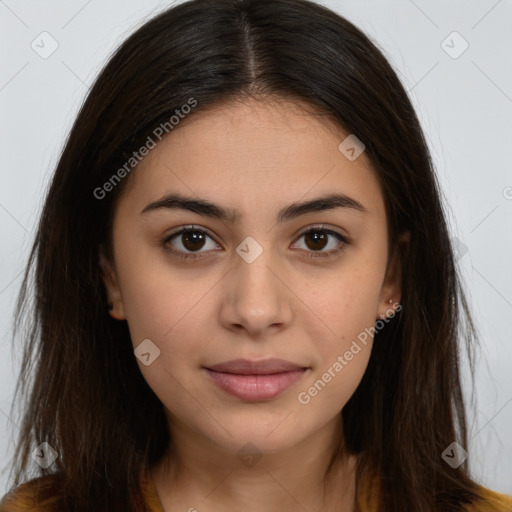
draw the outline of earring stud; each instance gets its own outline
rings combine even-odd
[[[108,309],[109,315],[113,318],[117,320],[122,320],[122,319],[115,316],[112,311],[113,309],[113,304],[111,303],[108,304]]]

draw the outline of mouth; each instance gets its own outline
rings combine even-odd
[[[206,373],[218,387],[227,393],[240,399],[248,401],[256,401],[269,400],[279,395],[305,375],[309,368],[279,359],[269,359],[261,361],[254,361],[238,359],[203,368]]]

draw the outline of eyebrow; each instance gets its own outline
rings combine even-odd
[[[242,214],[239,210],[222,207],[205,199],[187,197],[180,194],[169,194],[164,197],[148,204],[140,213],[141,214],[163,209],[176,210],[185,210],[209,217],[218,219],[232,224],[237,222],[241,219]],[[278,224],[309,213],[345,208],[357,211],[369,215],[369,211],[358,201],[344,194],[338,193],[334,193],[307,201],[293,203],[285,207],[278,212],[277,218]]]

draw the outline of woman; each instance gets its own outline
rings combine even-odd
[[[456,269],[440,195],[429,153],[414,110],[394,71],[374,44],[352,24],[329,10],[306,0],[194,0],[172,7],[145,24],[121,45],[95,82],[70,133],[49,190],[18,303],[17,326],[21,326],[34,267],[35,302],[19,389],[28,396],[17,452],[14,483],[0,510],[155,511],[193,510],[462,511],[511,511],[512,498],[482,488],[469,475],[465,415],[459,372],[459,340],[471,351],[475,333]],[[40,477],[21,484],[33,459],[40,468]],[[36,379],[27,385],[32,368]]]

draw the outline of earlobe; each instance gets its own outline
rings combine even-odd
[[[102,249],[100,250],[99,257],[99,262],[102,273],[102,278],[106,291],[108,306],[108,312],[115,320],[124,320],[125,318],[123,303],[119,287],[117,281],[117,277],[112,265],[105,256]]]
[[[106,287],[109,294],[113,291],[113,288],[117,287],[117,282],[114,271],[113,271],[111,263],[107,259],[102,251],[100,251],[99,256],[99,263],[102,273],[102,279]],[[110,295],[108,299],[111,299]]]
[[[407,253],[410,241],[410,232],[406,231],[399,235],[398,239],[394,248],[390,264],[381,291],[381,298],[378,309],[378,319],[383,319],[394,315],[394,311],[400,306],[402,291],[402,268],[404,257]]]

